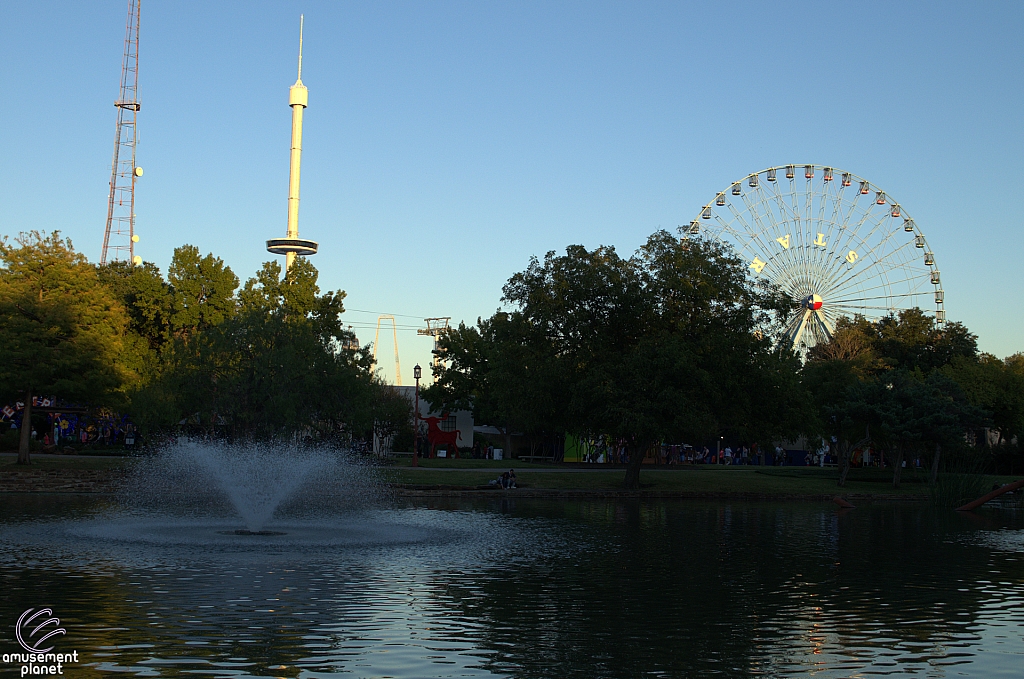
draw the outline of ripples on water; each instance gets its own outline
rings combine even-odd
[[[51,605],[69,633],[60,645],[78,649],[88,663],[74,677],[126,672],[145,677],[321,677],[342,673],[362,677],[503,676],[525,677],[852,676],[1019,676],[1023,650],[1024,534],[1014,513],[991,513],[966,517],[921,506],[876,506],[840,513],[830,506],[810,504],[642,503],[522,501],[423,505],[349,515],[326,523],[271,523],[285,536],[255,537],[222,536],[226,522],[195,524],[194,535],[151,525],[132,534],[94,502],[6,495],[0,532],[0,620],[13,622],[25,608]]]

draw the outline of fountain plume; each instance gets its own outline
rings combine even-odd
[[[274,443],[221,444],[204,442],[184,441],[166,447],[154,456],[139,460],[121,491],[121,502],[127,510],[196,517],[237,517],[248,533],[260,533],[279,514],[328,514],[343,510],[365,509],[379,505],[384,495],[373,469],[360,463],[345,450],[318,446],[303,446]]]

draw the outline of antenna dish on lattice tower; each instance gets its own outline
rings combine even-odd
[[[433,351],[436,352],[439,348],[439,338],[450,330],[450,323],[451,317],[424,318],[427,326],[425,329],[417,329],[417,335],[433,336],[434,342]],[[441,362],[436,353],[433,353],[432,365],[436,367],[440,366]]]
[[[373,346],[373,360],[376,365],[380,330],[382,320],[390,320],[393,328],[393,337],[395,357],[395,386],[402,386],[400,369],[399,352],[397,337],[397,325],[394,316],[389,314],[378,315],[375,338]]]
[[[134,231],[135,215],[134,208],[136,179],[143,175],[142,167],[136,167],[137,114],[141,107],[138,97],[138,58],[140,7],[141,0],[129,0],[119,98],[113,103],[117,109],[117,116],[111,176],[109,185],[108,208],[100,265],[123,258],[137,265],[142,260],[134,255],[134,245],[139,240]]]

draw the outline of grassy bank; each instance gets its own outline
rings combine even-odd
[[[646,468],[641,472],[641,489],[646,491],[709,494],[761,494],[775,496],[839,495],[864,496],[898,496],[910,499],[928,499],[929,487],[924,473],[905,472],[899,490],[891,486],[891,470],[852,470],[844,488],[836,486],[838,475],[835,469],[731,467],[697,466],[668,469]],[[542,465],[524,466],[512,462],[516,470],[519,487],[525,489],[568,491],[621,491],[624,474],[622,469],[567,471]],[[474,488],[485,485],[510,466],[510,462],[499,462],[491,469],[448,471],[439,466],[425,466],[415,470],[404,465],[386,470],[385,476],[390,483],[406,486],[439,486],[447,488]],[[985,476],[983,481],[989,487],[996,483],[1005,483],[1015,479],[1008,477]],[[451,464],[448,469],[460,466]]]
[[[695,466],[645,467],[641,473],[641,490],[651,492],[725,496],[734,494],[738,496],[805,497],[809,496],[892,497],[927,500],[931,492],[925,471],[905,470],[900,490],[892,489],[890,469],[851,469],[846,488],[837,487],[838,470],[800,467],[720,467],[699,465]],[[381,470],[384,481],[399,487],[424,489],[469,490],[485,486],[510,467],[516,468],[519,487],[524,490],[612,492],[622,490],[624,468],[593,465],[558,465],[521,462],[517,460],[499,461],[463,459],[420,459],[418,468],[412,468],[410,458],[396,460]],[[133,464],[133,458],[34,454],[30,467],[17,466],[14,454],[0,454],[0,473],[30,470],[84,470],[116,472]],[[994,485],[1015,481],[1017,477],[971,475],[971,500]]]
[[[470,459],[462,458],[458,459],[444,458],[418,458],[417,463],[419,468],[426,469],[493,469],[503,471],[510,468],[521,469],[547,469],[558,468],[549,463],[534,463],[517,460],[500,460]],[[397,468],[412,468],[412,458],[403,456],[389,460],[388,465]]]
[[[51,455],[36,453],[31,454],[31,464],[27,466],[20,466],[16,464],[17,458],[16,453],[0,453],[0,471],[12,471],[32,469],[75,469],[98,470],[114,470],[124,468],[131,463],[131,458],[119,456],[115,457],[106,457],[87,455]]]

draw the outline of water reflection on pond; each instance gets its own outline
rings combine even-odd
[[[313,677],[345,673],[369,677],[500,676],[530,677],[737,676],[1018,676],[1023,645],[1024,521],[1011,511],[962,516],[921,505],[877,505],[841,512],[828,505],[793,503],[543,501],[426,502],[353,518],[386,537],[343,544],[277,536],[223,536],[223,526],[198,527],[208,538],[167,543],[111,534],[111,510],[95,499],[3,495],[0,513],[0,620],[7,630],[26,607],[51,606],[69,632],[59,645],[77,649],[85,661],[72,676],[102,676],[117,670],[142,676]],[[390,526],[416,539],[388,540]],[[16,651],[12,637],[2,642],[4,652]],[[268,527],[287,534],[286,521]]]

